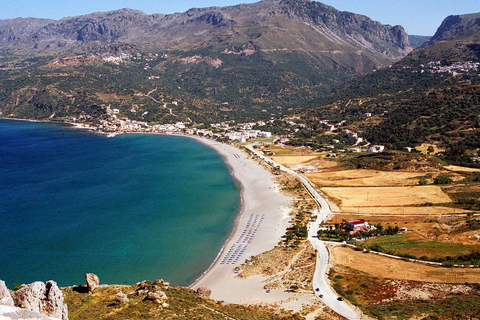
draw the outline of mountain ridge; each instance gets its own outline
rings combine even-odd
[[[226,33],[219,35],[224,40],[235,42],[239,40],[256,41],[259,36],[268,37],[268,32],[280,32],[273,27],[279,23],[274,19],[285,18],[303,23],[331,41],[362,48],[391,59],[399,59],[411,50],[406,33],[400,25],[393,27],[376,22],[365,16],[347,12],[341,12],[323,3],[305,0],[264,0],[256,3],[222,7],[192,8],[185,12],[166,15],[162,14],[146,14],[141,11],[132,9],[123,9],[65,18],[55,21],[47,19],[21,18],[10,20],[0,20],[0,49],[6,49],[32,52],[45,52],[80,47],[84,44],[96,41],[107,43],[135,44],[141,46],[145,43],[157,49],[165,49],[178,45],[183,41],[197,45],[202,45],[198,38],[210,35],[216,36],[220,28],[230,28],[231,34]],[[267,40],[258,45],[265,49],[276,49]],[[34,22],[30,28],[20,28],[17,23]]]
[[[290,108],[297,108],[309,100],[323,95],[333,87],[356,75],[389,65],[412,50],[407,35],[401,26],[384,25],[365,16],[338,10],[319,2],[304,0],[265,0],[255,3],[224,7],[194,8],[182,13],[148,15],[138,10],[124,9],[61,19],[57,21],[35,19],[0,21],[0,85],[1,113],[12,117],[63,118],[97,110],[101,113],[105,105],[119,109],[122,116],[142,118],[138,115],[147,114],[145,121],[171,121],[174,116],[201,122],[214,119],[221,120],[236,118],[266,117],[279,114]],[[165,113],[164,103],[181,102],[181,108],[174,106],[171,113]],[[132,105],[138,105],[139,113],[131,114]],[[150,93],[149,98],[139,99]]]

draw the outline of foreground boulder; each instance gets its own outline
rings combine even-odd
[[[149,291],[147,295],[146,300],[150,300],[158,303],[162,303],[164,301],[168,299],[166,294],[162,291],[158,290],[156,291]]]
[[[99,277],[92,273],[88,273],[85,277],[86,279],[88,292],[93,292],[93,291],[99,284]]]
[[[4,281],[0,280],[0,305],[9,306],[14,306],[14,302],[11,295],[10,296],[10,292],[6,286]]]
[[[50,317],[43,314],[39,313],[33,311],[12,306],[0,305],[0,320],[26,320],[24,319],[32,320],[58,320],[58,318]]]
[[[39,281],[28,285],[24,285],[16,291],[12,292],[12,296],[15,306],[28,309],[35,312],[64,320],[68,320],[68,313],[67,306],[64,302],[63,298],[63,294],[54,281],[49,281],[45,283]]]
[[[128,303],[129,301],[129,299],[126,294],[125,294],[121,292],[120,292],[118,293],[117,293],[116,297],[116,301],[119,303]]]
[[[211,291],[209,288],[203,287],[199,287],[195,292],[198,297],[204,299],[210,299]]]

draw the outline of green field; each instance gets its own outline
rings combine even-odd
[[[409,240],[405,234],[399,234],[397,235],[387,236],[366,240],[365,243],[365,247],[379,246],[386,252],[390,252],[399,255],[406,254],[413,255],[417,257],[428,257],[429,259],[438,258],[443,258],[449,256],[467,255],[476,250],[480,250],[480,245],[476,246],[468,246],[457,243],[445,243],[437,241],[431,241]]]

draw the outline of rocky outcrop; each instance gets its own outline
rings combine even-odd
[[[15,306],[28,309],[33,311],[39,313],[64,320],[68,320],[68,315],[67,306],[64,302],[62,293],[55,281],[49,281],[45,283],[41,282],[35,282],[28,285],[24,285],[19,289],[11,293]]]
[[[168,299],[166,293],[160,290],[156,290],[154,291],[149,291],[145,299],[148,300],[156,302],[160,304],[164,302],[164,301]]]
[[[13,296],[14,302],[16,306],[23,307],[38,313],[42,312],[43,308],[45,304],[46,296],[46,288],[45,283],[38,281],[27,285],[23,285],[19,290],[12,292]]]
[[[168,298],[164,290],[167,290],[169,287],[169,283],[164,281],[163,279],[158,279],[152,283],[152,282],[148,281],[143,281],[136,284],[137,288],[136,293],[137,295],[141,295],[146,294],[145,300],[150,301],[156,302],[164,307],[168,305],[166,301]]]
[[[93,292],[95,288],[99,285],[99,277],[92,273],[89,273],[85,275],[87,286],[88,292]]]
[[[199,287],[195,292],[198,297],[204,299],[210,299],[211,294],[211,290],[209,288],[203,287]]]
[[[6,286],[4,281],[0,280],[0,305],[9,306],[14,306],[14,302],[11,295],[10,296],[10,292]]]
[[[169,288],[169,283],[164,281],[163,279],[157,279],[152,285],[153,290],[165,290]]]
[[[26,319],[31,320],[59,320],[56,318],[52,317],[36,312],[30,310],[17,307],[0,305],[0,320],[22,320]]]
[[[68,318],[68,313],[67,306],[64,302],[63,295],[62,291],[58,287],[56,282],[52,281],[48,281],[46,284],[46,303],[45,310],[46,314],[50,315],[54,317],[67,320]]]
[[[116,297],[116,301],[119,303],[128,303],[129,301],[129,299],[126,294],[125,294],[121,292],[120,292],[118,293],[117,293]]]

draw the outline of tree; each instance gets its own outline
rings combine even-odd
[[[436,177],[434,181],[434,184],[449,184],[453,182],[453,180],[446,176],[439,175],[441,176]]]

